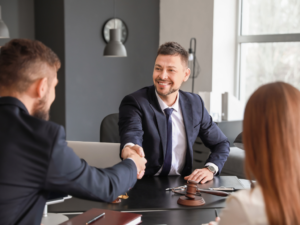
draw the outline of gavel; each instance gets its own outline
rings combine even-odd
[[[187,188],[185,196],[181,196],[178,200],[177,203],[182,205],[189,206],[199,206],[205,204],[205,200],[200,196],[196,196],[197,192],[201,192],[205,193],[219,196],[223,196],[225,197],[229,195],[227,192],[217,191],[210,190],[198,189],[197,185],[198,183],[194,181],[188,180],[187,183]],[[181,193],[176,191],[172,191],[176,193],[183,194]]]
[[[189,180],[187,186],[187,194],[188,192],[189,186],[190,188],[189,192],[191,193],[195,193],[194,192],[196,188],[196,192],[203,193],[205,193],[218,196],[225,197],[229,196],[231,194],[223,191],[218,191],[203,189],[198,188],[197,185],[198,183],[194,181]],[[175,193],[180,194],[184,194],[181,192],[179,192],[175,190],[171,190]],[[189,196],[192,196],[192,194],[189,194]]]

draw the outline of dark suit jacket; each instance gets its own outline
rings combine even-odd
[[[0,100],[0,224],[21,224],[40,225],[43,211],[47,197],[50,191],[58,191],[78,197],[93,200],[112,202],[119,194],[124,193],[135,184],[136,180],[137,172],[136,166],[132,160],[128,159],[110,168],[104,169],[98,169],[90,166],[83,160],[79,159],[72,149],[67,146],[64,129],[55,123],[42,120],[30,116],[25,106],[18,99],[10,97],[2,97]]]
[[[123,99],[119,108],[119,131],[121,142],[121,151],[125,144],[131,142],[139,145],[143,147],[147,161],[145,175],[152,175],[156,174],[163,164],[164,158],[166,152],[167,128],[167,123],[166,118],[161,109],[156,96],[154,86],[150,86],[141,89],[127,96]],[[189,175],[192,171],[193,149],[192,147],[198,135],[203,142],[212,151],[206,162],[211,162],[218,166],[220,173],[229,154],[230,145],[226,137],[213,121],[208,113],[200,96],[196,94],[180,91],[179,103],[182,111],[185,126],[187,142],[186,160],[182,175]]]

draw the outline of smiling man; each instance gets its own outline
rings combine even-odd
[[[121,150],[120,154],[121,158],[126,158],[130,152],[129,147],[138,152],[141,157],[146,157],[147,161],[146,171],[142,171],[140,176],[145,175],[165,176],[170,175],[181,175],[188,179],[203,183],[212,179],[214,175],[219,174],[229,154],[229,142],[225,136],[211,118],[204,106],[203,101],[199,95],[179,90],[183,82],[188,80],[190,73],[188,66],[188,53],[182,46],[175,42],[168,42],[159,47],[153,73],[153,86],[143,88],[125,97],[122,101],[119,110],[119,130],[121,141]],[[199,135],[203,142],[212,151],[204,167],[192,171],[193,151],[192,146]]]

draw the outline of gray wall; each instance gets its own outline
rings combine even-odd
[[[237,44],[236,40],[237,36],[237,6],[238,0],[183,0],[160,0],[160,44],[172,40],[179,42],[187,49],[189,48],[190,40],[194,36],[197,40],[197,58],[201,68],[200,74],[195,80],[195,93],[202,92],[224,92],[235,93],[236,71],[236,52]],[[192,85],[192,80],[190,79],[182,85],[181,89],[185,91],[191,91]],[[178,13],[175,17],[173,12],[181,12],[189,12],[187,13]]]
[[[109,114],[118,112],[118,108],[121,101],[124,96],[145,86],[152,85],[152,72],[159,40],[159,0],[120,0],[116,1],[116,17],[121,18],[128,25],[129,35],[125,45],[128,55],[126,58],[107,58],[103,56],[103,52],[105,45],[101,35],[102,27],[105,21],[113,17],[113,1],[109,0],[65,0],[65,43],[66,75],[66,128],[68,140],[95,141],[99,141],[99,134],[100,124],[103,118]]]
[[[14,38],[22,38],[33,39],[35,38],[34,21],[34,0],[0,0],[0,5],[2,9],[2,18],[7,26],[9,30],[10,34],[10,39],[0,39],[0,46],[4,45],[5,43]]]
[[[121,18],[128,25],[129,35],[125,45],[128,54],[127,58],[103,58],[103,51],[106,44],[102,38],[101,32],[104,22],[114,16],[113,1],[107,0],[0,0],[4,20],[10,30],[11,38],[27,38],[39,40],[54,50],[61,60],[62,66],[58,73],[59,84],[56,89],[56,99],[51,108],[50,116],[51,120],[65,126],[68,140],[99,141],[100,123],[106,115],[118,112],[119,104],[124,96],[145,86],[152,85],[152,72],[159,41],[159,0],[116,0],[116,17]],[[9,39],[0,40],[0,45],[6,43]]]
[[[160,39],[159,43],[162,44],[167,41],[175,41],[179,43],[188,50],[191,38],[197,38],[197,43],[196,56],[201,68],[200,74],[195,80],[194,89],[194,93],[198,93],[200,91],[205,91],[209,92],[212,91],[212,66],[213,34],[213,20],[214,0],[160,0]],[[191,78],[181,86],[181,90],[191,92],[192,86],[192,80]],[[174,12],[176,12],[176,16],[174,16]]]
[[[51,107],[50,114],[50,120],[51,120],[61,125],[65,126],[66,122],[65,89],[65,44],[64,15],[64,2],[60,0],[56,0],[46,1],[34,0],[35,16],[35,21],[36,39],[41,41],[50,48],[57,54],[61,61],[61,67],[58,72],[58,78],[59,82],[56,88],[56,98],[54,102]]]

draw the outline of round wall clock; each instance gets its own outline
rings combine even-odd
[[[127,39],[128,34],[128,30],[126,25],[125,22],[120,19],[116,18],[112,18],[114,19],[110,19],[104,23],[102,34],[105,41],[107,43],[109,42],[110,38],[109,30],[112,29],[121,29],[121,42],[124,44]]]

